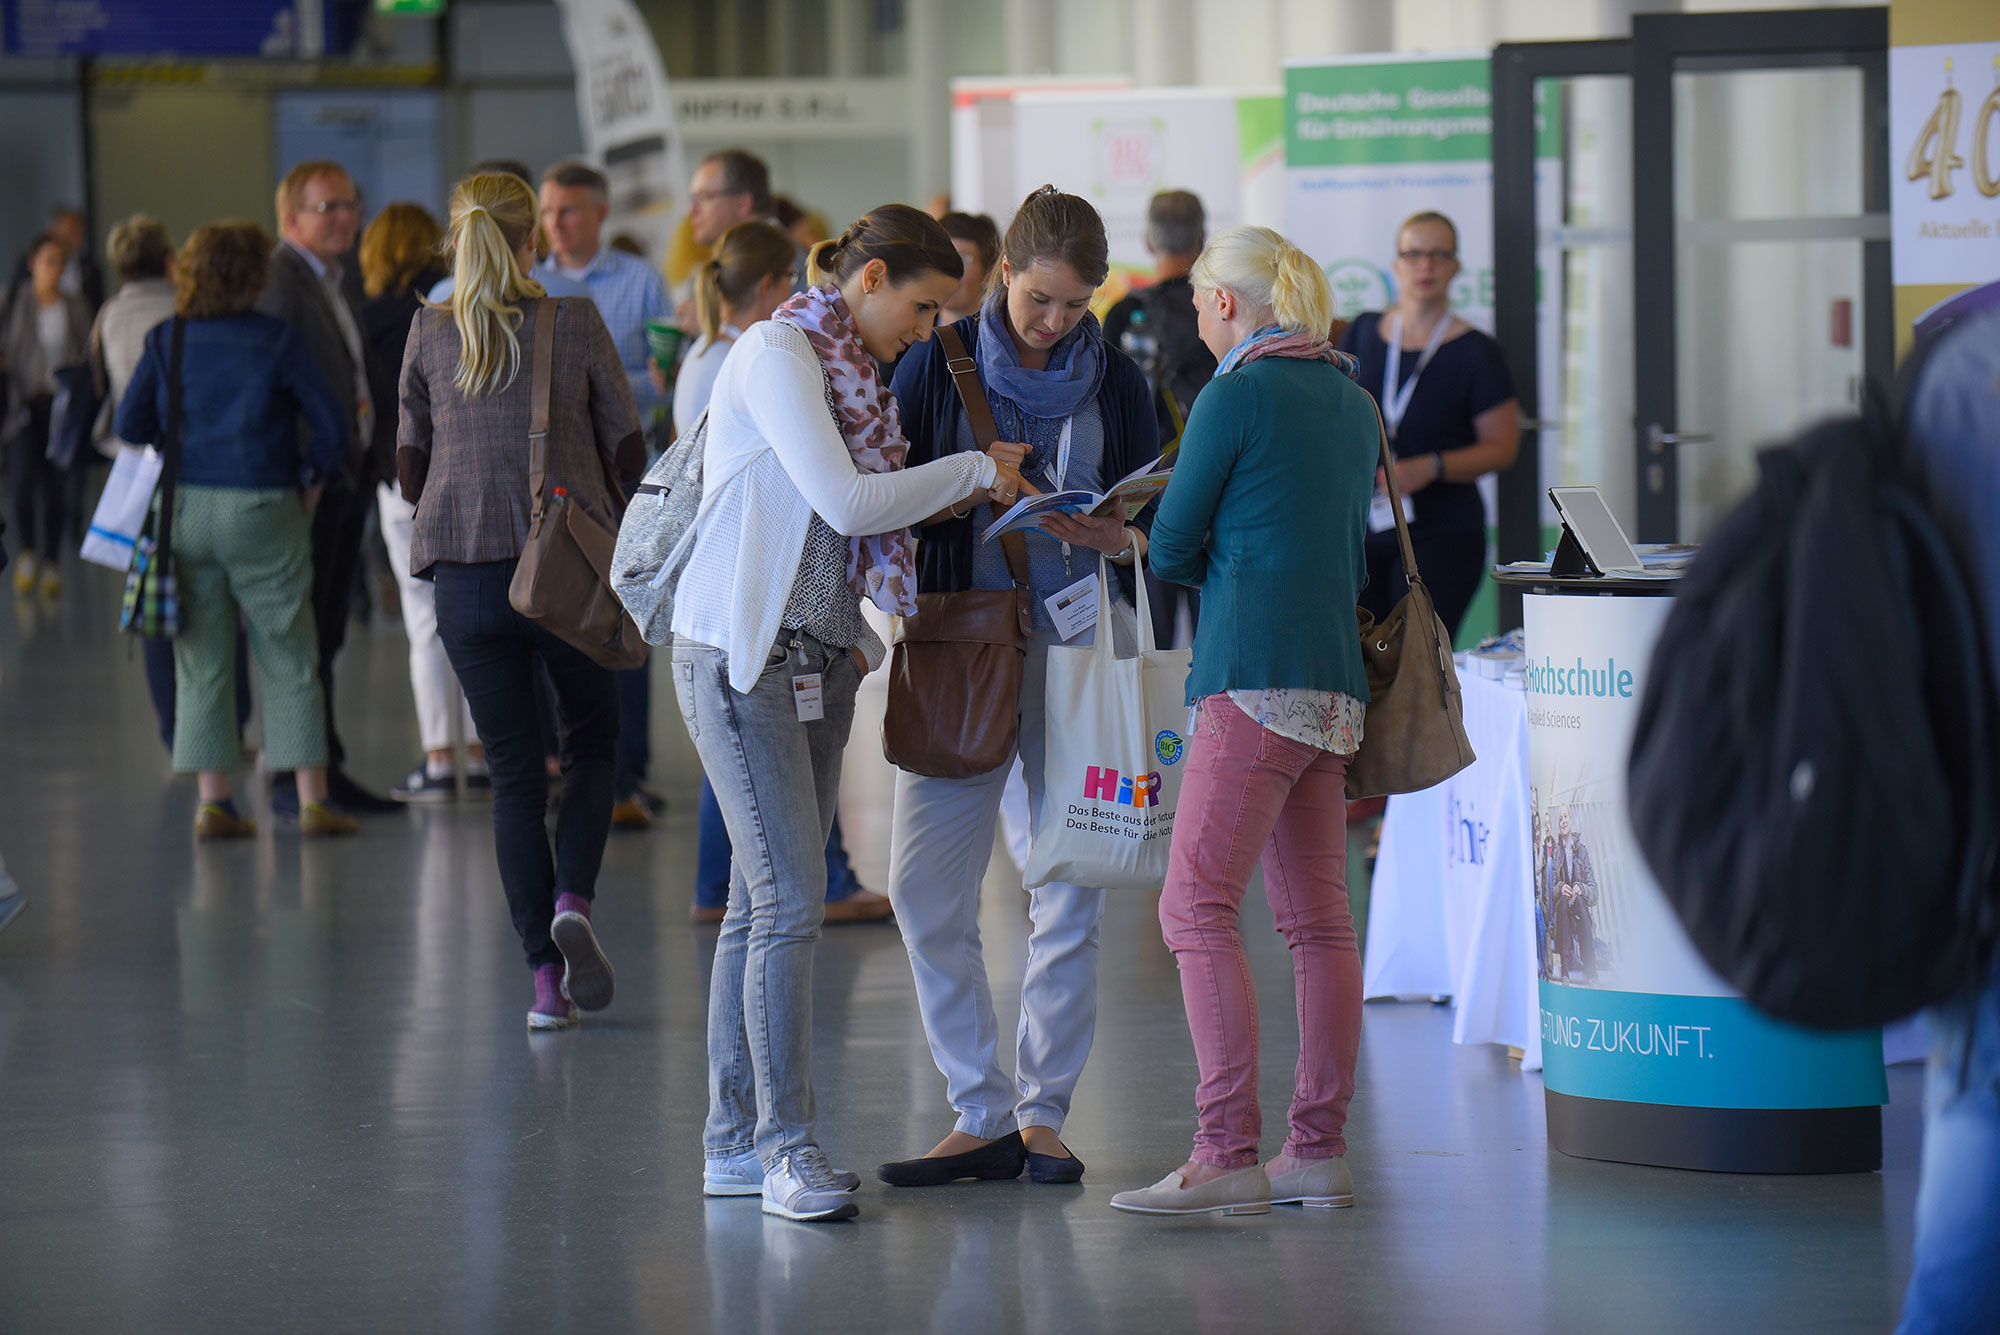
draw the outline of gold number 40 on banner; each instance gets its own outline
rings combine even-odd
[[[1952,173],[1968,164],[1955,150],[1963,96],[1947,83],[1937,105],[1911,147],[1906,163],[1907,179],[1914,181],[1930,177],[1930,197],[1941,200],[1953,194]],[[1989,168],[1988,145],[1989,131],[2000,114],[2000,81],[1980,106],[1972,126],[1970,164],[1975,188],[1985,197],[2000,195],[2000,177]],[[1945,62],[1947,80],[1953,64],[1948,57]],[[2000,69],[2000,57],[1996,57],[1996,69]]]

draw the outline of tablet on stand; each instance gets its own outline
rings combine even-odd
[[[1644,575],[1644,563],[1595,486],[1552,487],[1547,491],[1562,523],[1563,535],[1551,561],[1550,574],[1557,577],[1600,577],[1607,574]]]

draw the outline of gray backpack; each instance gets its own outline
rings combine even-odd
[[[705,410],[688,432],[675,440],[648,470],[629,505],[619,530],[611,571],[611,585],[649,644],[662,645],[672,643],[673,593],[693,547],[692,537],[703,494],[703,459],[709,414]]]

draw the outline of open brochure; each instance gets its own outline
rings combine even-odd
[[[1171,477],[1172,462],[1171,453],[1154,460],[1119,481],[1104,493],[1081,489],[1070,489],[1022,497],[986,529],[981,541],[990,541],[1009,532],[1038,527],[1041,516],[1051,513],[1105,515],[1115,513],[1126,522],[1165,489]]]

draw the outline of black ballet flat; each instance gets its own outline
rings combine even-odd
[[[1061,1156],[1050,1156],[1029,1151],[1026,1156],[1029,1178],[1037,1184],[1072,1184],[1080,1181],[1085,1171],[1085,1165],[1072,1154]]]
[[[986,1181],[1010,1180],[1018,1178],[1032,1156],[1028,1155],[1019,1132],[1012,1132],[978,1148],[951,1156],[921,1158],[882,1164],[877,1169],[877,1177],[887,1185],[903,1187],[936,1186],[967,1179]]]

